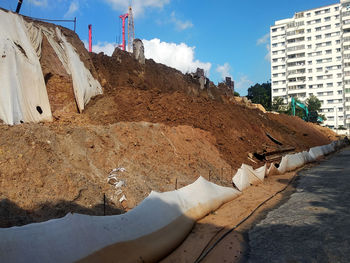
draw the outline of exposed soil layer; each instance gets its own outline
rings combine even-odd
[[[218,89],[212,82],[206,89],[200,89],[198,79],[147,59],[145,65],[140,65],[130,54],[117,49],[111,57],[100,54],[89,54],[75,33],[63,28],[63,33],[76,49],[84,63],[99,80],[105,93],[92,99],[82,114],[78,114],[73,96],[71,77],[66,74],[44,38],[41,63],[55,122],[42,124],[24,124],[11,127],[0,124],[0,228],[42,221],[63,216],[69,212],[75,212],[99,215],[120,213],[135,206],[152,191],[169,191],[190,184],[200,176],[218,184],[230,186],[232,177],[243,162],[258,167],[265,163],[248,159],[248,154],[276,144],[266,136],[266,132],[287,146],[293,146],[298,151],[326,144],[337,137],[328,129],[285,115],[265,114],[259,110],[248,108],[245,104],[237,102],[232,93],[224,87]],[[124,167],[127,171],[119,174],[118,179],[125,184],[117,189],[106,181],[111,169]],[[128,200],[123,202],[119,201],[123,194]]]

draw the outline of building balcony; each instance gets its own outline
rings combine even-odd
[[[342,36],[343,38],[348,37],[350,37],[350,32],[343,32]],[[350,28],[350,27],[349,26],[349,28]],[[343,29],[344,31],[344,28]]]
[[[291,63],[296,62],[302,60],[303,60],[307,57],[304,56],[302,57],[288,58],[287,57],[286,62]]]

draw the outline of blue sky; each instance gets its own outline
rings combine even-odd
[[[152,57],[162,63],[172,65],[185,72],[200,66],[206,69],[210,79],[216,83],[222,80],[224,76],[229,75],[233,77],[237,91],[246,96],[248,86],[253,84],[265,82],[270,79],[270,64],[268,55],[269,37],[269,27],[277,20],[292,17],[295,12],[340,2],[332,0],[277,0],[264,1],[258,0],[245,1],[231,0],[192,0],[133,0],[133,7],[135,11],[135,31],[136,37],[145,40],[146,57]],[[92,23],[94,51],[110,53],[113,49],[121,33],[119,15],[125,13],[129,4],[129,0],[55,0],[23,0],[21,14],[35,17],[53,19],[71,19],[77,16],[77,32],[81,39],[86,42],[88,38],[87,26]],[[7,9],[16,10],[17,0],[4,0],[0,2],[0,6]],[[66,24],[67,27],[72,28],[72,24]]]

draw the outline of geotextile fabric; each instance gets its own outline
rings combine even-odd
[[[309,149],[309,151],[304,151],[299,153],[291,154],[286,155],[282,157],[281,162],[276,166],[273,162],[268,169],[266,163],[264,166],[254,170],[251,166],[243,164],[238,170],[232,179],[233,184],[241,191],[253,184],[259,181],[263,181],[264,177],[275,174],[283,174],[301,167],[307,163],[312,162],[323,156],[333,152],[340,148],[341,148],[348,144],[348,140],[339,140],[331,143],[327,145],[314,147]]]
[[[80,260],[90,262],[138,262],[141,258],[144,262],[157,261],[167,254],[182,242],[192,228],[195,221],[203,217],[223,204],[235,198],[240,192],[232,188],[224,187],[213,184],[201,177],[192,184],[175,191],[163,193],[152,192],[146,199],[133,209],[122,215],[101,217],[76,214],[69,214],[63,218],[40,223],[30,224],[25,226],[0,229],[0,262],[71,262]]]

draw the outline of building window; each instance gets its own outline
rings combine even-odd
[[[311,29],[307,29],[307,33],[311,33]]]
[[[330,21],[331,19],[331,17],[325,17],[324,19],[325,23],[326,21]]]

